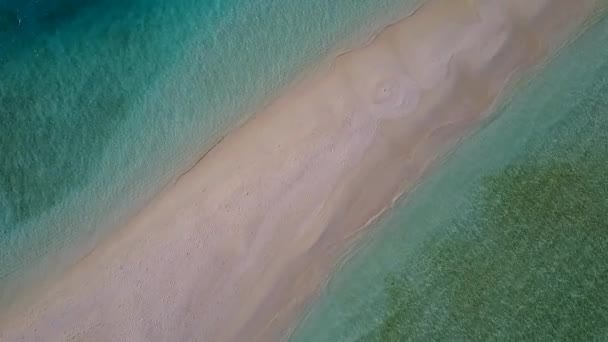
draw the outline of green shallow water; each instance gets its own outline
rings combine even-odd
[[[373,30],[412,11],[419,1],[383,0],[246,1],[242,0],[81,0],[40,0],[34,1],[0,0],[0,305],[13,298],[25,282],[35,283],[76,260],[200,157],[225,132],[265,103],[307,69],[329,55],[358,41]]]
[[[378,228],[338,270],[291,337],[291,341],[341,341],[522,340],[608,340],[608,154],[608,18],[604,13],[585,33],[556,57],[538,74],[516,87],[513,95],[497,112],[494,120],[459,146],[430,177],[381,220]]]

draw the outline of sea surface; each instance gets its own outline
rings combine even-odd
[[[422,183],[390,212],[349,259],[342,263],[322,294],[291,336],[291,341],[508,341],[586,341],[608,340],[608,16],[604,11],[585,33],[564,49],[543,68],[515,86],[514,91],[482,129],[468,138]]]
[[[373,32],[413,11],[419,0],[169,0],[0,0],[0,308],[26,285],[39,282],[77,260],[195,162],[223,135],[319,63],[368,39]]]

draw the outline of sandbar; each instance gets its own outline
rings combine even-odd
[[[576,31],[597,1],[547,0],[429,0],[411,15],[381,31],[368,45],[338,56],[328,68],[322,68],[282,94],[222,140],[193,167],[95,250],[29,301],[27,306],[17,307],[0,319],[0,341],[271,341],[283,339],[328,278],[339,259],[393,202],[413,187],[451,148],[488,118],[511,81],[538,66]]]

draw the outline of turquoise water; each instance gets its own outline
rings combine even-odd
[[[608,155],[608,17],[604,13],[586,33],[565,49],[535,76],[516,87],[514,94],[497,112],[494,120],[459,146],[431,176],[379,223],[378,229],[336,273],[323,293],[291,337],[292,341],[325,341],[542,340],[608,340]]]
[[[0,304],[13,297],[20,284],[14,280],[34,268],[52,274],[75,260],[194,162],[225,132],[265,103],[312,65],[352,44],[379,27],[410,12],[419,1],[385,0],[311,0],[307,1],[239,0],[0,0]],[[29,281],[42,279],[35,276]]]

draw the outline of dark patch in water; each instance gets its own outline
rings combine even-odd
[[[13,10],[7,9],[0,9],[0,34],[4,33],[8,33],[13,31],[17,29],[19,25],[19,16],[17,12]]]
[[[164,27],[158,23],[168,19],[156,8],[107,16],[110,10],[100,11],[93,16],[91,11],[101,1],[67,1],[60,5],[47,6],[48,10],[39,12],[36,19],[44,30],[34,39],[20,41],[22,48],[10,44],[6,54],[0,56],[0,145],[2,149],[0,160],[0,241],[24,222],[41,214],[57,204],[70,193],[82,187],[96,171],[103,152],[112,136],[128,117],[131,104],[147,89],[179,53],[178,44],[183,37],[168,41],[160,32]],[[78,19],[78,25],[66,25]],[[175,44],[172,50],[166,48],[170,44]],[[104,1],[109,6],[114,1]]]

